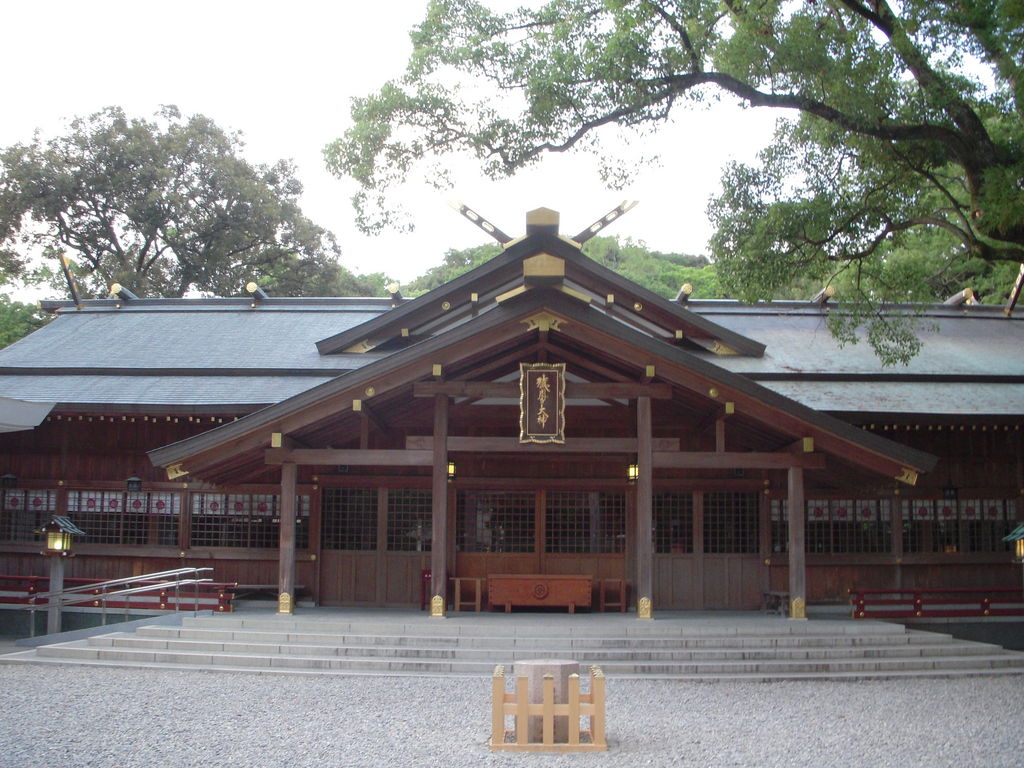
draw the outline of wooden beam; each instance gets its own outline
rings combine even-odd
[[[380,433],[385,434],[388,432],[388,425],[380,417],[375,410],[368,405],[365,401],[359,400],[353,400],[353,411],[361,413],[363,417],[377,429]]]
[[[565,444],[552,444],[520,443],[516,437],[490,437],[450,436],[447,440],[447,451],[454,452],[494,453],[570,453],[603,454],[628,454],[637,453],[638,443],[635,438],[567,438]],[[408,436],[406,440],[406,450],[411,452],[428,451],[432,443],[432,438],[427,436]],[[657,438],[651,440],[655,451],[671,453],[679,451],[680,443],[679,438]]]
[[[784,450],[794,455],[801,455],[807,453],[813,453],[815,449],[813,437],[804,437],[786,446]]]
[[[315,466],[346,465],[353,466],[429,466],[433,463],[430,450],[349,449],[281,449],[269,449],[265,451],[265,463],[271,465],[284,464],[290,462],[298,465]]]
[[[791,619],[806,619],[806,576],[804,480],[803,467],[789,467],[787,480],[788,522],[788,566],[790,609],[789,614]]]
[[[439,615],[433,600],[441,596],[440,616],[444,614],[444,606],[447,599],[447,548],[448,544],[447,485],[447,450],[446,445],[448,437],[448,397],[439,394],[435,397],[434,408],[434,430],[432,451],[430,452],[432,465],[432,505],[431,560],[432,581],[431,590],[431,616]]]
[[[652,618],[653,578],[652,533],[653,529],[652,508],[653,476],[652,424],[651,401],[649,397],[639,397],[637,404],[637,453],[638,475],[636,483],[637,547],[637,588],[638,618]]]
[[[642,396],[658,399],[671,399],[671,385],[662,383],[608,382],[571,382],[566,382],[566,399],[632,399]],[[414,384],[414,397],[433,397],[441,393],[450,397],[493,398],[518,398],[520,393],[518,381],[506,382],[455,381],[439,382],[421,381]]]
[[[278,612],[290,614],[294,612],[295,588],[295,551],[296,491],[297,465],[289,462],[281,466],[281,501],[279,523],[279,593]]]
[[[808,469],[823,469],[826,465],[825,455],[819,454],[808,454],[796,455],[785,452],[673,452],[655,451],[653,457],[654,468],[721,469],[786,469],[790,467],[800,467]]]

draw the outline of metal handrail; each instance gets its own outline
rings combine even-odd
[[[106,626],[107,604],[108,598],[157,591],[173,586],[175,593],[175,611],[180,610],[180,588],[184,586],[195,585],[193,608],[193,614],[198,615],[199,595],[199,584],[212,582],[212,578],[196,578],[182,579],[178,577],[188,575],[197,576],[200,572],[212,571],[213,567],[185,567],[176,569],[82,585],[54,592],[31,594],[28,604],[22,609],[31,611],[30,622],[30,637],[35,637],[35,611],[40,607],[36,600],[46,598],[48,610],[55,602],[61,607],[88,601],[99,602],[101,609],[101,626]],[[152,581],[157,582],[121,590],[107,591],[109,587],[135,583],[140,581]],[[130,607],[125,607],[126,616],[130,614]]]

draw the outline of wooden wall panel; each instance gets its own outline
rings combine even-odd
[[[703,593],[703,605],[707,608],[742,610],[757,609],[760,605],[762,576],[761,571],[762,565],[759,556],[743,555],[704,555],[702,579]]]
[[[384,574],[383,594],[381,598],[386,605],[418,606],[420,598],[420,584],[424,558],[418,553],[399,553],[391,552],[384,555]]]
[[[378,604],[377,588],[377,552],[324,551],[321,557],[320,602],[324,605],[350,605],[355,604],[374,605]]]
[[[654,594],[653,599],[655,610],[692,610],[702,607],[702,587],[697,578],[697,559],[692,555],[656,554],[654,558]]]

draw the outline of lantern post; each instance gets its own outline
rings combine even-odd
[[[61,632],[61,595],[63,591],[65,558],[72,556],[73,535],[84,535],[85,532],[80,529],[66,516],[55,516],[39,532],[45,536],[45,548],[41,554],[49,559],[49,594],[47,616],[47,635]]]

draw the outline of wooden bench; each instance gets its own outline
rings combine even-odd
[[[587,575],[498,574],[487,576],[489,605],[492,610],[497,606],[504,606],[506,613],[511,612],[512,606],[529,607],[566,607],[571,614],[578,607],[590,608],[592,601],[592,577]]]

